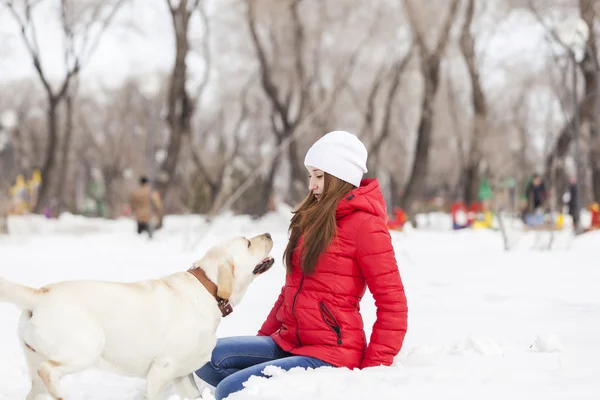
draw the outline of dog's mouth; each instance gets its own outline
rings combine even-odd
[[[268,257],[264,259],[258,264],[256,266],[253,271],[253,274],[258,275],[259,275],[265,272],[271,268],[274,263],[274,258],[270,256],[268,256]]]

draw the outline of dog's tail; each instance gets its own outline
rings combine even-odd
[[[30,310],[34,308],[37,303],[40,296],[44,293],[44,289],[37,289],[14,283],[0,277],[0,302],[9,302],[14,304],[22,310]]]

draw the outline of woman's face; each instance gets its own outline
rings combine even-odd
[[[324,190],[325,181],[324,176],[324,172],[318,169],[308,166],[307,165],[307,169],[309,173],[309,190],[311,190],[316,199],[320,200]]]

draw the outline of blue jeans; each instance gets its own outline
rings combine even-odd
[[[205,382],[215,387],[215,400],[221,400],[233,393],[243,389],[243,384],[252,376],[265,376],[262,372],[266,366],[273,365],[287,371],[295,367],[314,368],[331,365],[318,359],[305,356],[296,356],[284,351],[269,336],[242,336],[238,337],[219,338],[213,351],[211,361],[196,371],[196,375]]]

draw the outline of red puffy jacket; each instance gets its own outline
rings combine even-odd
[[[301,271],[298,252],[294,253],[292,259],[292,272],[286,276],[286,282],[276,303],[257,335],[271,336],[282,349],[293,354],[315,357],[338,367],[359,368],[382,365],[389,366],[402,347],[407,327],[407,303],[390,236],[386,226],[387,218],[385,203],[377,179],[364,179],[360,187],[353,190],[337,206],[337,236],[319,260],[314,275],[306,276]],[[359,305],[367,286],[373,295],[377,309],[377,317],[368,347]]]

